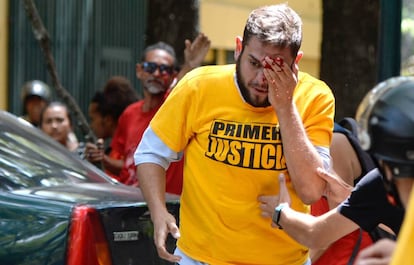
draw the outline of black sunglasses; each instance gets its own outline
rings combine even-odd
[[[153,62],[143,62],[142,65],[144,71],[151,74],[155,72],[158,68],[161,74],[166,74],[164,73],[172,74],[174,71],[174,67],[163,64],[159,65]]]

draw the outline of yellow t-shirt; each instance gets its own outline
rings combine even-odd
[[[210,264],[219,265],[235,264],[290,265],[303,264],[308,257],[308,249],[298,244],[280,229],[271,228],[271,220],[261,217],[257,196],[265,194],[278,194],[278,174],[283,171],[287,176],[287,171],[277,117],[272,107],[255,108],[244,101],[235,83],[235,65],[201,67],[189,73],[179,82],[153,119],[150,125],[153,130],[167,146],[176,151],[185,150],[184,176],[180,210],[180,228],[181,236],[177,243],[180,249],[190,257]],[[328,147],[331,141],[334,110],[334,99],[331,91],[326,84],[304,73],[299,73],[299,85],[295,90],[294,99],[308,135],[314,145]],[[288,176],[287,177],[293,208],[302,212],[309,212],[309,208],[300,201],[293,189]]]
[[[409,201],[404,218],[403,224],[401,229],[398,235],[397,244],[393,254],[392,259],[390,265],[414,265],[414,191],[412,191],[410,195]]]

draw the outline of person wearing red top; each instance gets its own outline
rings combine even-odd
[[[145,105],[145,101],[142,100],[132,104],[124,111],[119,120],[116,132],[111,144],[112,150],[117,150],[117,152],[126,154],[125,157],[124,164],[117,178],[121,182],[128,185],[137,185],[138,181],[136,175],[136,169],[134,164],[133,155],[136,148],[146,128],[157,111],[159,106],[149,109]],[[172,163],[171,164],[167,172],[166,191],[175,194],[181,194],[182,182],[183,159],[178,162]],[[162,104],[163,100],[159,103]]]
[[[144,51],[140,62],[136,64],[136,76],[142,83],[144,95],[143,99],[128,106],[119,118],[118,125],[111,143],[112,151],[122,154],[125,158],[123,162],[123,166],[117,178],[121,182],[128,185],[138,186],[138,179],[136,173],[136,168],[133,157],[135,150],[138,145],[145,130],[149,124],[152,118],[163,103],[170,90],[181,77],[187,72],[200,65],[209,49],[210,41],[204,34],[200,33],[193,43],[186,41],[186,47],[184,51],[185,62],[178,74],[175,69],[176,58],[174,49],[168,44],[161,42],[148,46]],[[181,195],[182,183],[183,160],[171,164],[167,172],[166,188],[166,192]]]

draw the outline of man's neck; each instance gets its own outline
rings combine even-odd
[[[142,107],[142,111],[144,112],[148,112],[155,109],[158,109],[160,106],[164,101],[165,95],[164,93],[158,94],[151,94],[147,93],[144,98],[144,103]]]

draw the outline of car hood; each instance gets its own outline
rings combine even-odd
[[[140,189],[135,187],[127,186],[122,184],[102,183],[80,183],[76,184],[48,187],[39,187],[12,191],[12,193],[22,195],[56,201],[80,204],[92,204],[96,205],[103,204],[107,205],[111,202],[122,203],[140,203],[145,204],[144,198]],[[170,194],[166,194],[167,201],[179,201],[179,196]]]

